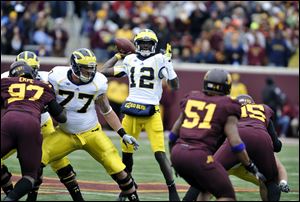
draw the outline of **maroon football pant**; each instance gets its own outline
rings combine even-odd
[[[224,197],[231,198],[235,199],[235,195],[233,187],[226,171],[221,164],[216,161],[212,161],[212,156],[208,152],[198,149],[192,149],[188,146],[180,143],[178,143],[172,148],[171,158],[172,164],[175,169],[180,176],[188,183],[199,190],[209,192],[217,198]]]
[[[246,128],[239,128],[239,133],[242,140],[246,144],[246,149],[250,158],[256,165],[261,173],[266,177],[267,181],[277,181],[278,172],[274,155],[272,142],[271,138],[265,130],[248,127]],[[231,151],[231,147],[227,139],[214,155],[214,159],[219,162],[227,170],[231,169],[233,166],[239,163],[237,156]]]
[[[41,163],[42,151],[42,138],[40,130],[40,119],[31,115],[29,112],[10,111],[5,113],[1,119],[1,158],[13,149],[17,149],[17,155],[21,168],[22,176],[30,176],[35,179],[37,179],[37,174]]]

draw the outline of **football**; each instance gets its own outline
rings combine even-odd
[[[125,38],[116,38],[115,40],[115,44],[117,48],[117,50],[121,53],[127,54],[130,53],[134,53],[135,51],[135,47],[133,43],[129,40]]]

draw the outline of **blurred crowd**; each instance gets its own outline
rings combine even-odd
[[[165,48],[166,43],[170,42],[173,48],[173,58],[177,61],[197,63],[211,63],[239,65],[277,66],[292,67],[299,67],[299,1],[293,1],[160,1],[78,1],[74,2],[54,1],[1,1],[1,54],[16,54],[23,50],[25,45],[37,45],[36,53],[40,56],[65,56],[65,49],[71,33],[64,25],[69,9],[68,2],[73,4],[73,15],[81,19],[72,26],[80,26],[80,37],[88,38],[90,47],[95,53],[99,62],[107,60],[114,52],[114,38],[121,37],[133,40],[135,33],[144,28],[149,28],[156,32],[159,39],[158,51]]]

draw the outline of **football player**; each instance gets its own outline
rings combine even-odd
[[[121,112],[125,115],[122,121],[122,124],[126,132],[132,134],[132,136],[138,139],[141,132],[144,128],[150,141],[151,148],[163,174],[169,191],[169,201],[179,201],[180,199],[178,195],[172,173],[170,162],[165,154],[164,133],[163,125],[159,108],[159,104],[162,94],[162,81],[165,77],[168,81],[169,86],[174,90],[179,88],[179,83],[178,78],[171,61],[171,47],[167,46],[166,54],[156,53],[156,48],[158,41],[156,34],[151,29],[146,29],[141,31],[135,36],[134,41],[136,52],[125,57],[121,66],[114,66],[125,54],[118,53],[104,64],[102,69],[102,73],[107,76],[112,76],[119,77],[127,75],[129,82],[129,95],[121,108]],[[133,165],[133,157],[134,149],[130,146],[128,147],[122,142],[122,159],[126,166],[127,169],[131,174]],[[122,200],[122,193],[120,193],[119,200]]]
[[[264,176],[259,172],[255,164],[251,161],[245,148],[245,145],[240,138],[237,128],[238,120],[241,115],[241,109],[240,105],[237,101],[233,100],[227,96],[230,92],[231,84],[231,76],[227,71],[220,69],[212,69],[205,74],[203,82],[203,88],[202,92],[198,91],[192,91],[180,102],[181,112],[173,127],[170,135],[170,139],[176,138],[177,140],[171,151],[171,158],[172,164],[177,173],[187,181],[192,186],[202,191],[207,191],[213,194],[219,200],[235,200],[235,194],[231,182],[225,169],[218,161],[214,159],[213,155],[221,145],[219,144],[227,137],[230,149],[233,153],[233,157],[241,162],[249,172],[253,173],[256,177],[263,181],[265,180]]]
[[[232,155],[227,141],[226,140],[214,155],[214,159],[219,162],[228,170],[229,174],[234,175],[240,178],[260,186],[260,191],[262,200],[278,201],[280,198],[280,191],[287,192],[289,191],[289,187],[287,183],[287,174],[285,169],[278,158],[272,153],[281,151],[282,143],[277,137],[272,121],[273,112],[267,105],[261,104],[255,104],[253,99],[248,95],[239,95],[236,99],[241,103],[242,107],[241,106],[242,114],[238,127],[241,138],[245,143],[250,156],[257,165],[266,178],[267,180],[265,184],[261,184],[256,178],[240,166],[236,158]],[[186,195],[185,200],[194,200],[197,195],[197,190],[191,187]],[[278,187],[278,182],[280,183]]]
[[[9,77],[1,79],[1,104],[5,109],[4,114],[1,118],[1,159],[13,149],[17,149],[21,169],[22,177],[16,184],[13,190],[10,191],[4,199],[4,201],[16,201],[26,194],[31,190],[38,178],[37,177],[42,155],[42,140],[40,124],[40,116],[46,105],[48,110],[54,119],[59,122],[64,123],[67,119],[62,107],[56,102],[52,86],[47,83],[37,80],[32,68],[25,61],[16,61],[10,66]]]
[[[65,186],[68,190],[74,201],[78,201],[83,200],[78,184],[75,178],[75,173],[67,157],[62,157],[64,158],[58,160],[51,163],[51,167],[58,175],[60,180]],[[17,55],[15,61],[24,61],[33,68],[33,72],[36,79],[41,80],[47,82],[48,80],[48,72],[44,71],[40,71],[40,63],[38,58],[36,54],[30,51],[24,51]],[[45,138],[54,132],[54,127],[52,119],[48,112],[46,112],[41,114],[41,131],[43,138]],[[4,170],[3,171],[1,179],[1,186],[4,192],[7,193],[12,189],[12,184],[10,179],[11,175],[6,166],[3,165]],[[37,193],[39,186],[43,180],[39,178],[39,180],[34,188],[28,195],[27,200],[32,201],[36,201]],[[15,152],[15,149],[8,154],[0,160],[4,160]],[[1,74],[1,78],[8,77],[9,72],[8,71]],[[65,172],[63,168],[68,167],[70,172]]]
[[[70,59],[71,66],[58,66],[53,68],[48,75],[48,79],[54,88],[57,100],[65,109],[67,113],[68,122],[63,124],[59,124],[54,133],[44,139],[42,163],[46,166],[48,164],[63,157],[76,150],[85,150],[97,161],[102,165],[110,176],[116,181],[120,188],[129,200],[134,201],[139,200],[134,183],[134,181],[130,174],[125,171],[126,166],[123,163],[118,151],[112,142],[103,131],[97,117],[96,109],[96,105],[98,105],[103,116],[108,123],[122,138],[125,145],[132,145],[136,150],[139,146],[135,138],[127,134],[123,128],[118,118],[112,109],[106,96],[107,86],[107,78],[102,74],[96,71],[97,67],[96,58],[94,54],[90,49],[82,48],[73,52]],[[67,167],[63,170],[67,173],[71,170]]]

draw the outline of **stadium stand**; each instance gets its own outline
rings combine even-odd
[[[1,54],[13,55],[35,45],[37,56],[55,56],[62,57],[70,55],[71,50],[82,47],[91,48],[96,52],[98,61],[102,62],[113,55],[113,38],[121,35],[130,39],[140,30],[147,27],[158,33],[160,40],[158,50],[165,47],[167,42],[171,42],[173,49],[173,58],[178,61],[197,63],[216,63],[220,64],[274,66],[299,67],[299,50],[299,1],[232,1],[226,2],[218,1],[214,2],[210,1],[193,2],[180,1],[176,2],[162,1],[157,2],[129,1],[79,1],[75,2],[71,1],[48,1],[1,1]]]

